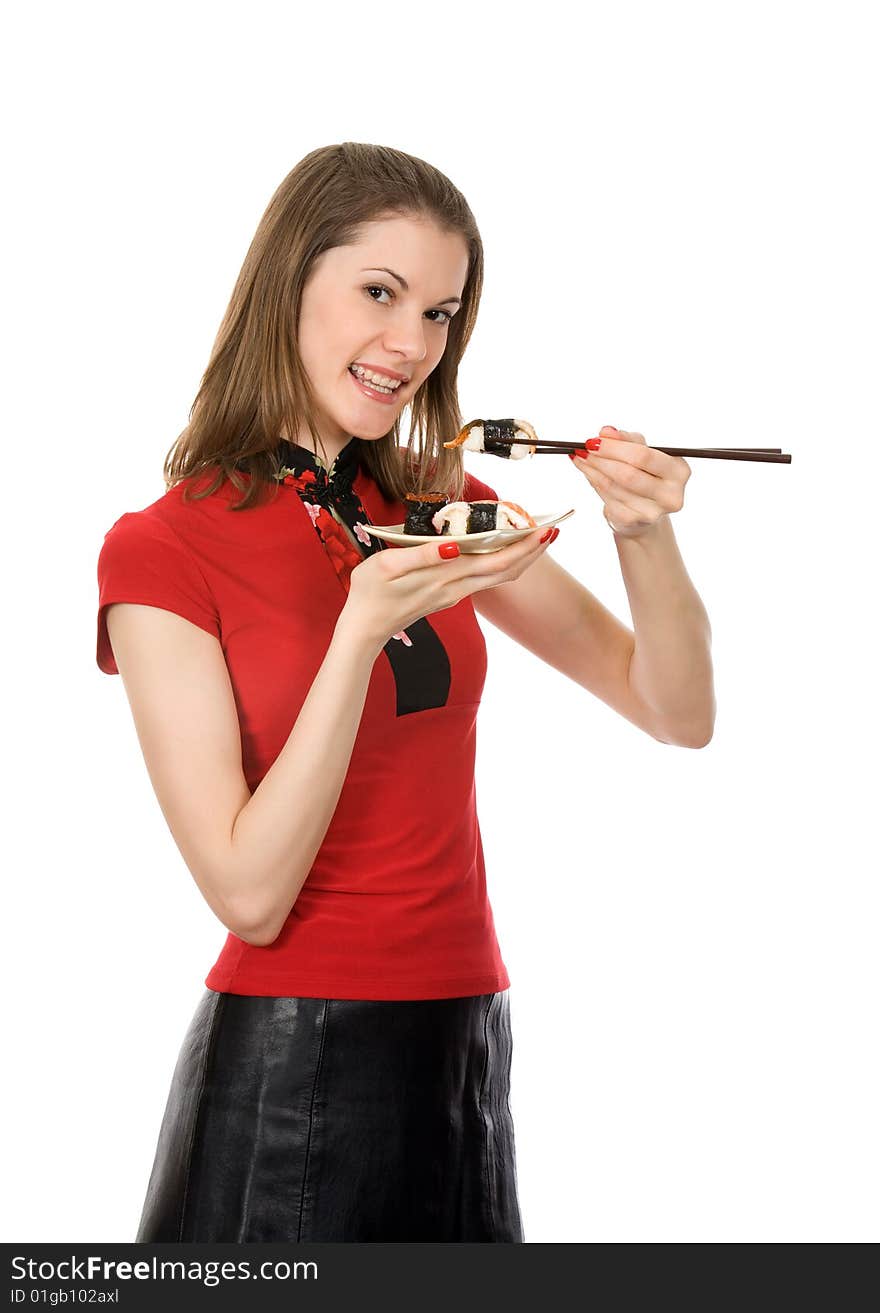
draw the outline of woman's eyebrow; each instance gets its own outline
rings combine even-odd
[[[409,291],[409,286],[404,278],[389,268],[376,266],[361,270],[361,272],[378,271],[384,272],[389,274],[399,282],[404,291]],[[461,298],[454,296],[438,302],[435,304],[442,305],[452,302],[456,302],[460,306],[462,303]]]

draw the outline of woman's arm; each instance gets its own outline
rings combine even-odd
[[[474,604],[489,620],[660,741],[687,747],[704,747],[712,737],[715,715],[710,625],[705,608],[687,573],[668,516],[682,508],[691,467],[682,458],[648,447],[643,435],[606,426],[571,458],[603,501],[604,516],[614,534],[635,630],[624,627],[585,588],[548,558],[538,563],[525,578],[505,585]]]
[[[350,631],[341,616],[322,663],[285,745],[252,795],[243,773],[240,729],[231,680],[219,640],[180,616],[151,605],[116,603],[107,608],[107,627],[151,782],[172,835],[202,895],[223,924],[245,941],[260,946],[274,941],[307,876],[338,803],[365,702],[371,671],[381,645]]]
[[[116,602],[106,608],[108,634],[129,701],[151,782],[178,848],[206,901],[229,930],[251,944],[264,946],[276,939],[307,877],[331,821],[343,787],[367,695],[372,668],[389,637],[421,617],[458,604],[466,595],[519,579],[544,556],[548,542],[536,531],[486,557],[466,555],[447,559],[448,544],[429,544],[373,554],[352,570],[349,594],[325,655],[284,745],[252,795],[244,775],[238,714],[230,676],[218,637],[176,612],[148,604]]]
[[[282,750],[234,821],[231,839],[231,867],[238,872],[238,886],[247,888],[258,943],[270,943],[277,937],[315,860],[338,804],[362,716],[372,669],[381,647],[366,642],[349,630],[344,613],[337,623],[328,650]]]
[[[675,594],[676,571],[669,572],[649,554],[639,559],[630,544],[626,562],[621,560],[636,632],[628,628],[587,589],[548,555],[518,580],[473,596],[474,609],[512,639],[658,741],[680,747],[704,747],[709,740],[715,704],[711,691],[711,667],[708,663],[709,628],[701,629],[699,616],[706,616],[698,595],[678,578],[679,600],[669,608],[663,600],[669,582],[669,597]],[[687,671],[703,670],[693,687],[695,705],[683,705],[691,696]],[[696,687],[708,675],[710,693]],[[634,655],[641,644],[639,664],[633,668]]]
[[[705,609],[686,571],[667,517],[639,538],[615,537],[635,629],[628,629],[585,587],[548,555],[541,559],[521,578],[473,597],[475,609],[498,628],[659,741],[682,747],[702,747],[711,740],[715,711],[710,650],[711,630]]]
[[[705,608],[687,572],[668,516],[664,516],[649,530],[636,537],[614,536],[635,630],[634,646],[629,666],[628,681],[644,704],[652,708],[661,722],[671,728],[680,746],[703,747],[712,739],[716,710],[711,653],[711,625]]]

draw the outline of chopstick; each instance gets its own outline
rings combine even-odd
[[[669,454],[694,457],[779,463],[791,463],[791,455],[783,452],[778,448],[740,448],[674,447],[649,444],[653,449]],[[566,454],[583,448],[584,443],[568,443],[540,440],[535,446],[535,454]],[[529,438],[513,438],[505,441],[532,444]]]
[[[744,452],[760,452],[782,454],[782,448],[752,447],[713,447],[709,448],[702,448],[698,450],[712,452],[718,451],[727,452],[733,451]],[[535,449],[543,449],[549,452],[564,450],[579,450],[583,444],[550,443],[539,440]],[[675,453],[686,450],[685,448],[658,448],[654,449]],[[517,438],[517,442],[523,441]]]

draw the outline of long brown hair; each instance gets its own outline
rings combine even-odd
[[[314,395],[296,350],[301,298],[313,262],[325,250],[357,241],[363,224],[397,215],[431,219],[443,232],[459,232],[469,248],[469,266],[460,309],[450,321],[443,357],[411,399],[411,431],[405,453],[399,447],[400,418],[382,439],[358,442],[361,463],[390,500],[403,500],[407,493],[437,489],[456,501],[464,490],[462,448],[446,449],[442,444],[460,431],[463,423],[457,396],[457,370],[475,324],[483,283],[483,248],[476,222],[464,196],[441,171],[415,156],[381,145],[346,142],[313,150],[298,163],[277,188],[257,228],[238,277],[185,428],[164,459],[165,489],[214,467],[214,478],[197,490],[185,484],[183,500],[211,495],[227,477],[244,496],[230,508],[245,510],[264,500],[263,489],[278,487],[279,462],[277,452],[282,428],[293,437],[306,424],[318,450],[322,449],[314,407]],[[251,475],[246,486],[237,471]]]

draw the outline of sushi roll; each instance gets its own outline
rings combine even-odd
[[[424,493],[420,499],[415,493],[408,493],[406,497],[407,507],[403,533],[410,535],[435,536],[438,532],[434,527],[432,520],[438,509],[447,503],[448,499],[441,493]]]
[[[468,423],[454,440],[443,444],[447,449],[461,446],[465,449],[499,456],[510,459],[520,459],[535,453],[535,445],[538,441],[536,431],[527,421],[509,418],[497,420],[475,420]],[[512,442],[513,437],[530,441]]]
[[[534,520],[523,508],[512,502],[485,500],[481,501],[448,503],[434,513],[432,522],[436,533],[441,536],[453,536],[485,532],[500,529],[516,529],[537,527]]]

